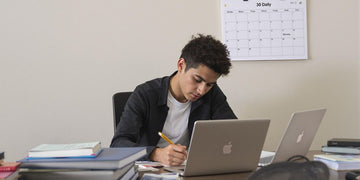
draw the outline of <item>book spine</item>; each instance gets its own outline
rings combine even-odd
[[[339,147],[322,147],[322,152],[329,153],[333,153],[348,154],[360,154],[360,150],[355,148]]]
[[[12,167],[1,167],[0,165],[0,172],[5,172],[14,171],[18,168]]]
[[[327,145],[329,146],[344,147],[360,147],[360,142],[352,142],[336,141],[328,141]]]

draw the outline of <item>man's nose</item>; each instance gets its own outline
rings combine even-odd
[[[198,91],[199,95],[204,95],[206,91],[206,83],[201,83],[198,88]]]

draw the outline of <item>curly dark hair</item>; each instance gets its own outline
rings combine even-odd
[[[186,65],[185,72],[190,68],[197,68],[200,64],[204,65],[208,67],[220,75],[228,75],[231,64],[229,57],[229,52],[227,49],[226,45],[217,40],[210,35],[197,34],[199,36],[192,36],[192,40],[189,41],[187,45],[183,48],[180,58],[185,59]]]

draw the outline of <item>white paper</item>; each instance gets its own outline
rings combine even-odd
[[[265,1],[245,0],[221,0],[222,37],[223,42],[227,45],[230,55],[230,60],[285,60],[308,59],[307,42],[307,27],[306,0],[269,0]]]

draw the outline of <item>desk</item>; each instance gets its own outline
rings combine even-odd
[[[246,178],[253,172],[245,172],[241,173],[236,173],[224,174],[214,175],[202,176],[184,177],[180,177],[180,179],[185,180],[219,180],[217,179],[226,180],[231,180],[235,179],[240,180],[246,180]],[[345,178],[346,171],[340,171],[330,170],[330,180],[344,180]],[[318,151],[310,151],[307,155],[307,156],[309,159],[313,159],[313,155],[315,154],[319,154],[322,152]],[[38,180],[40,178],[38,177],[32,178],[25,174],[23,174],[21,178],[22,179],[28,180],[30,179],[34,179]],[[160,171],[156,172],[140,172],[139,174],[141,178],[144,173],[159,173],[168,172],[161,169]],[[56,176],[58,180],[59,179],[64,179],[64,178]],[[46,180],[50,178],[45,178]]]
[[[246,180],[246,178],[252,173],[250,172],[242,172],[244,173],[240,173],[222,174],[216,175],[200,176],[186,177],[182,177],[179,179],[186,180],[216,180],[220,179],[225,180],[231,180],[235,179],[240,180]],[[330,168],[330,180],[344,180],[345,178],[346,171],[339,171],[331,170]],[[310,151],[307,155],[307,156],[309,159],[313,159],[313,155],[315,154],[319,154],[322,152],[318,151]],[[167,172],[162,169],[156,173],[160,173]],[[144,173],[153,173],[151,172],[141,172],[140,174],[140,178]]]

